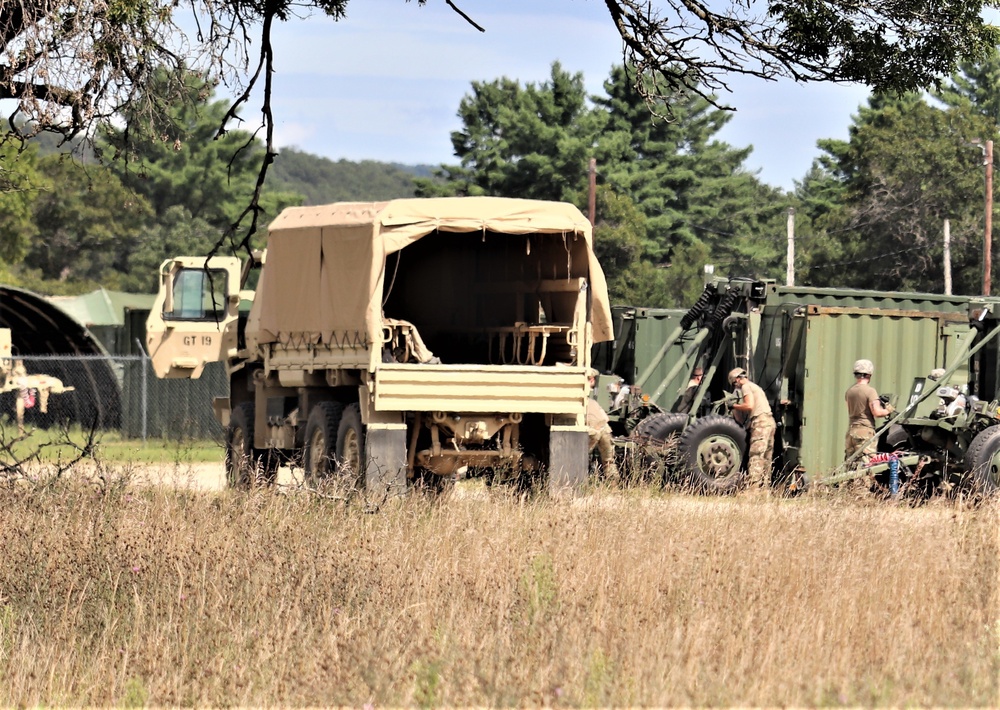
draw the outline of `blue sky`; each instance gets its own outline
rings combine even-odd
[[[546,81],[556,59],[570,72],[582,72],[589,91],[598,94],[613,65],[621,62],[621,43],[602,0],[455,0],[456,4],[487,30],[480,34],[440,0],[428,0],[426,7],[402,0],[350,0],[347,18],[338,23],[319,15],[278,26],[275,38],[276,71],[273,101],[277,143],[333,159],[372,160],[410,164],[455,163],[449,133],[461,126],[456,116],[459,100],[470,91],[471,81],[490,81],[505,75],[522,83]],[[816,141],[822,138],[846,138],[849,122],[869,93],[865,87],[763,81],[733,76],[732,95],[722,97],[738,109],[719,137],[736,147],[754,146],[746,165],[768,183],[788,190],[803,176],[818,153]]]

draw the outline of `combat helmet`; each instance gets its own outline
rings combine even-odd
[[[853,366],[853,373],[856,375],[866,375],[870,377],[874,374],[874,366],[871,360],[865,359],[858,359]]]

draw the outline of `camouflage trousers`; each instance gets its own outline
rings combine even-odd
[[[748,482],[750,486],[767,487],[771,485],[771,472],[773,453],[773,445],[776,429],[776,425],[772,415],[768,414],[763,414],[755,417],[750,421],[750,428],[748,474]]]
[[[867,424],[855,424],[850,426],[849,430],[845,438],[845,460],[848,459],[863,447],[863,454],[855,461],[855,465],[862,465],[866,463],[871,455],[875,454],[877,450],[877,440],[872,438],[875,433],[875,429],[871,426]],[[872,440],[866,445],[864,443]]]
[[[610,475],[617,475],[617,467],[614,461],[614,446],[610,426],[604,425],[603,429],[596,429],[588,426],[589,451],[593,451],[595,447],[598,449],[599,454],[605,474]]]

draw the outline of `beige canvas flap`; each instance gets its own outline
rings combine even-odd
[[[589,268],[592,305],[591,319],[594,343],[614,340],[613,323],[610,306],[610,299],[608,295],[606,278],[602,268],[591,248],[589,255]]]
[[[588,280],[592,302],[591,317],[596,342],[613,339],[612,324],[604,274],[593,253],[590,223],[575,206],[565,203],[490,197],[407,199],[378,203],[338,203],[331,205],[290,208],[283,211],[270,226],[267,261],[268,285],[281,284],[252,315],[259,316],[259,342],[301,340],[336,343],[345,338],[365,336],[370,344],[380,339],[385,257],[435,231],[469,233],[472,239],[487,231],[499,234],[562,234],[566,238],[583,238],[586,244]]]
[[[356,334],[367,334],[369,343],[374,342],[378,332],[371,327],[379,328],[380,311],[373,311],[373,306],[379,302],[382,264],[384,260],[374,255],[375,240],[373,233],[373,224],[324,227],[322,239],[322,269],[317,328],[322,331],[322,340],[329,344],[338,344]]]
[[[280,284],[280,288],[271,288],[265,299],[254,299],[262,302],[260,313],[260,329],[286,342],[291,335],[302,337],[305,333],[308,340],[315,341],[319,335],[320,312],[318,295],[321,287],[321,229],[317,227],[302,227],[272,232],[269,236],[266,270],[269,284]]]

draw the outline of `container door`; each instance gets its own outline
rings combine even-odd
[[[944,366],[945,345],[954,346],[955,333],[947,337],[941,322],[945,316],[961,319],[961,315],[868,309],[828,309],[808,316],[805,345],[801,367],[802,378],[801,463],[812,476],[827,475],[844,460],[844,439],[848,424],[844,393],[855,382],[851,369],[855,360],[865,358],[873,361],[876,369],[871,383],[879,393],[897,395],[897,406],[904,405],[916,377],[925,377],[932,369]]]
[[[969,382],[969,367],[968,358],[964,355],[972,345],[972,341],[977,331],[966,322],[946,323],[943,329],[943,337],[945,354],[941,361],[941,367],[950,368],[958,359],[958,367],[949,379],[949,383],[955,385],[961,385]]]
[[[205,257],[178,257],[165,261],[160,268],[159,291],[147,321],[147,347],[156,375],[162,378],[199,378],[206,363],[220,361],[236,355],[239,305],[241,260],[234,257],[214,257],[206,261]]]

